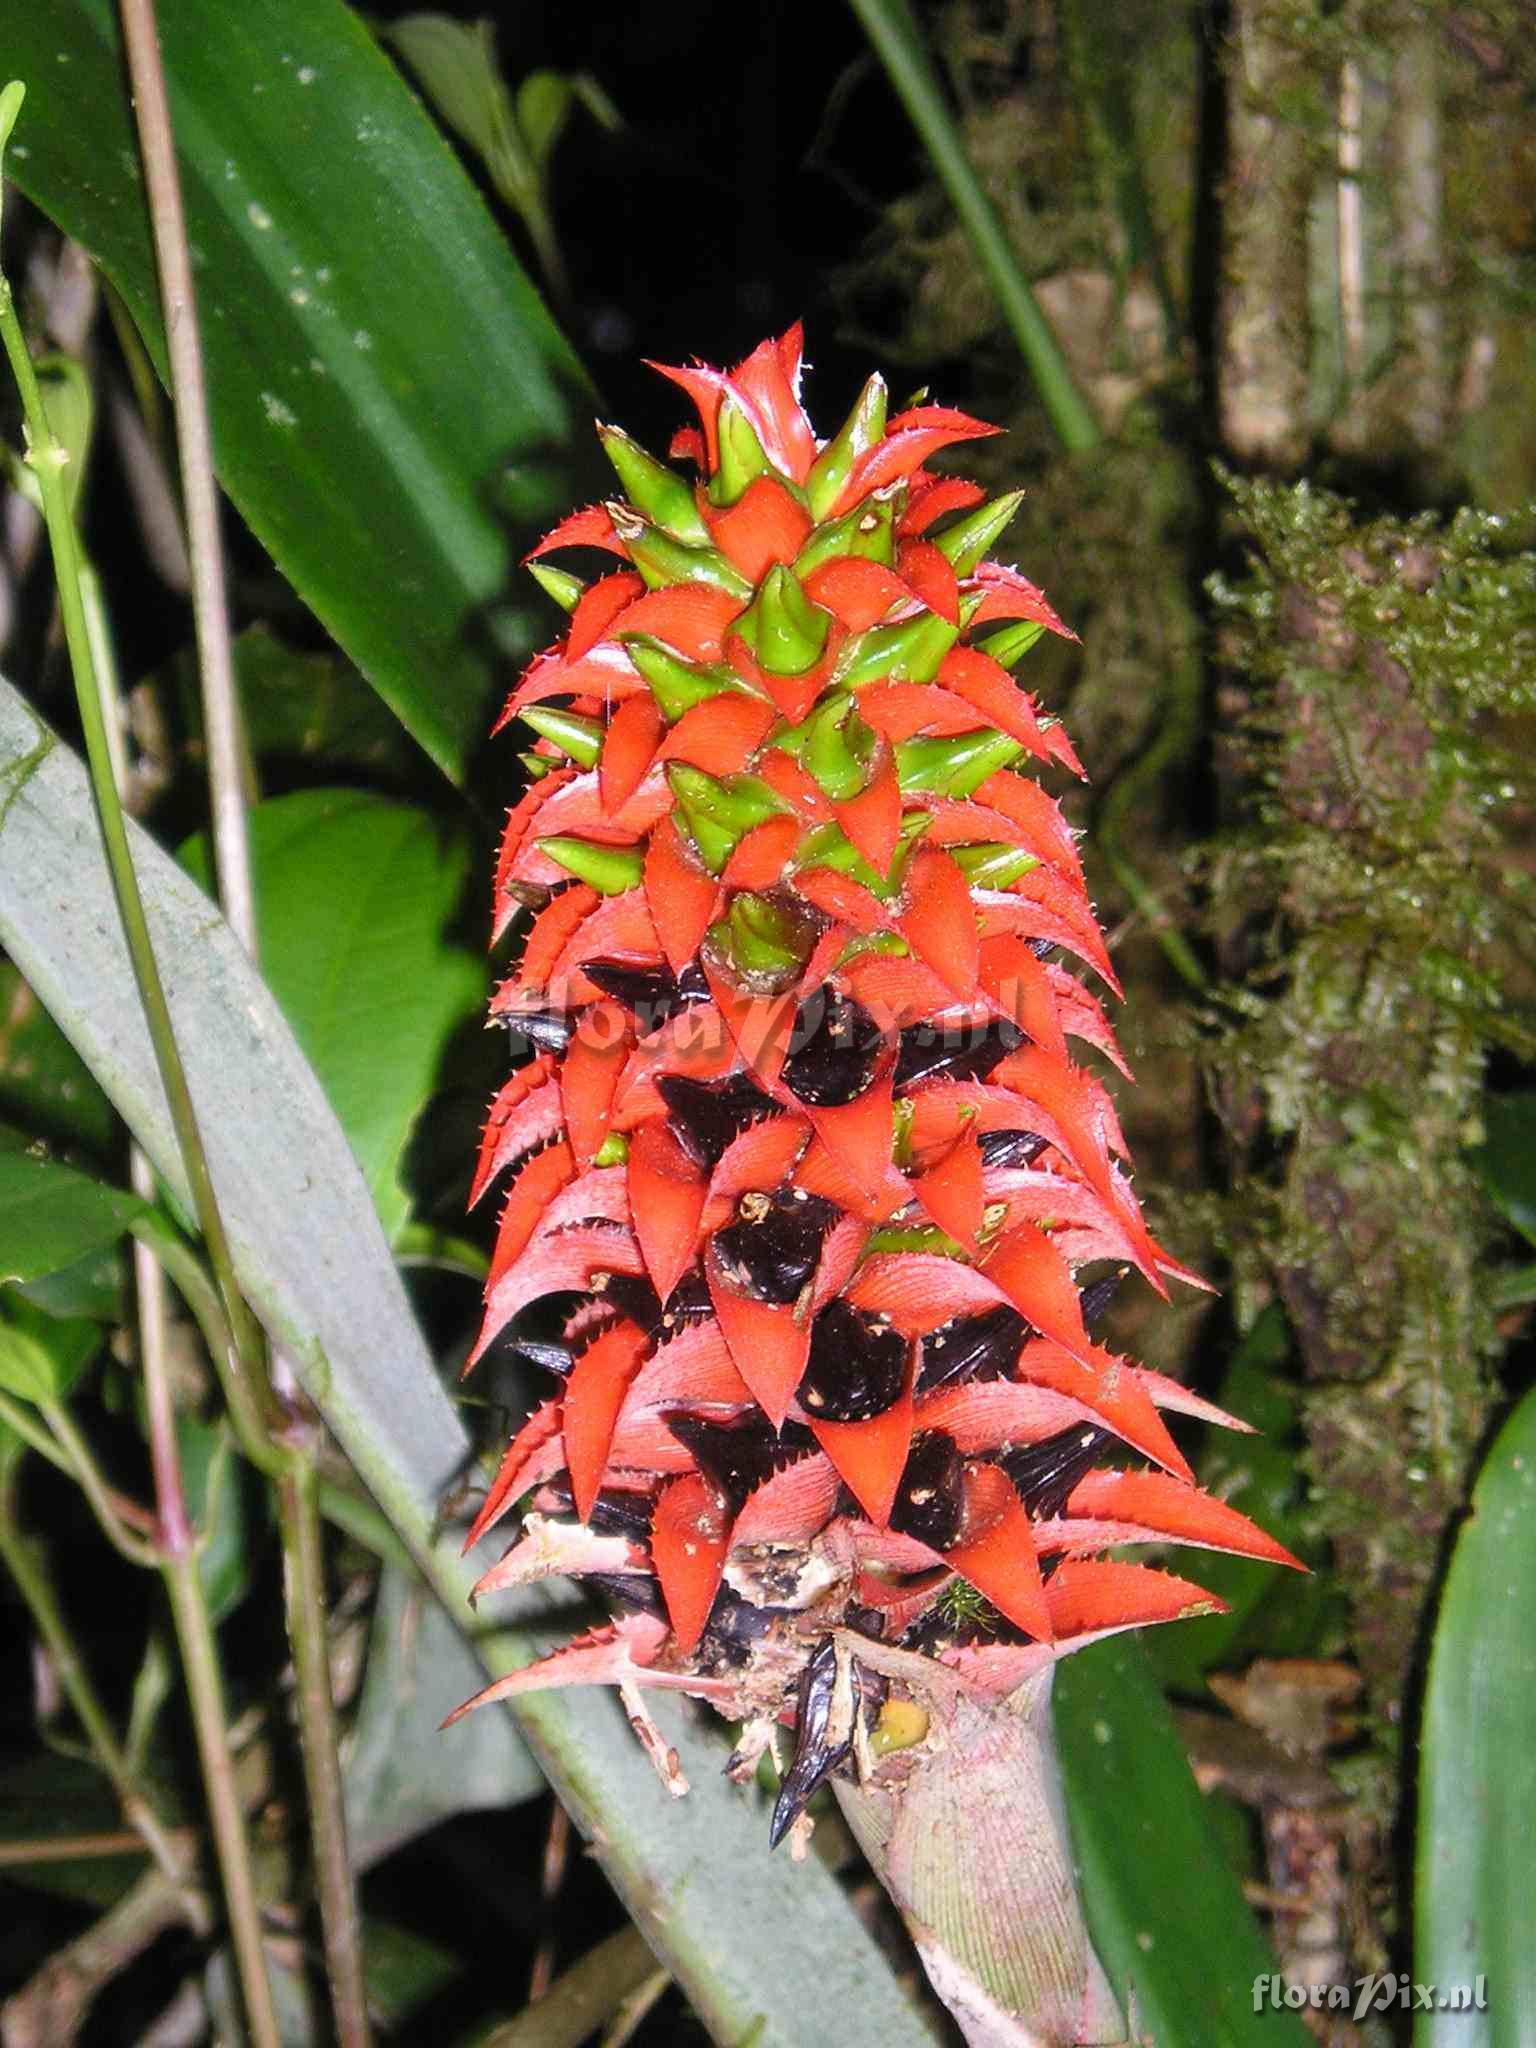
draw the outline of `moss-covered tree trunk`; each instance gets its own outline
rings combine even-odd
[[[1395,1749],[1425,1609],[1447,1525],[1463,1501],[1470,1458],[1487,1417],[1494,1334],[1485,1279],[1488,1219],[1465,1156],[1476,1135],[1494,994],[1489,973],[1508,912],[1493,805],[1500,770],[1480,720],[1521,686],[1504,668],[1509,604],[1497,530],[1466,517],[1447,533],[1421,523],[1354,527],[1344,507],[1315,493],[1247,486],[1243,506],[1263,552],[1259,580],[1242,598],[1247,664],[1257,689],[1242,742],[1259,829],[1217,862],[1217,901],[1229,956],[1244,963],[1235,999],[1244,1020],[1220,1032],[1209,1069],[1246,1223],[1238,1256],[1249,1283],[1278,1295],[1293,1325],[1305,1387],[1303,1413],[1312,1475],[1353,1611],[1352,1634],[1380,1752]]]

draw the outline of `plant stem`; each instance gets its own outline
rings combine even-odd
[[[0,336],[22,399],[27,460],[38,478],[100,827],[120,918],[178,1142],[236,1349],[244,1366],[260,1357],[258,1332],[239,1288],[149,932],[115,781],[81,587],[79,546],[62,474],[67,457],[51,430],[7,279],[0,273]],[[162,1552],[161,1567],[175,1617],[230,1923],[252,2036],[260,2048],[277,2048],[279,2034],[261,1947],[260,1923],[244,1821],[234,1782],[216,1650],[188,1526],[163,1342],[146,1340],[144,1364],[151,1455],[155,1476]],[[0,110],[0,146],[14,120],[20,97],[9,87]],[[140,1304],[160,1297],[158,1268],[140,1275],[148,1283]]]
[[[156,1546],[133,1534],[124,1523],[115,1498],[86,1441],[63,1403],[49,1400],[40,1404],[41,1414],[67,1458],[67,1470],[81,1488],[101,1528],[115,1549],[133,1564],[152,1568],[160,1562]]]
[[[52,1660],[55,1673],[87,1737],[96,1760],[116,1792],[125,1817],[167,1877],[184,1884],[188,1874],[188,1859],[132,1768],[59,1605],[49,1575],[40,1563],[36,1547],[14,1524],[8,1499],[0,1501],[0,1558],[17,1587]]]
[[[263,1952],[259,1909],[242,1810],[228,1744],[228,1723],[216,1645],[194,1553],[168,1556],[162,1569],[177,1631],[211,1823],[216,1846],[232,1942],[251,2036],[257,2048],[279,2048],[280,2036]]]
[[[54,561],[60,605],[100,825],[117,907],[198,1219],[219,1284],[236,1349],[244,1365],[260,1357],[259,1333],[239,1289],[148,926],[115,782],[80,583],[80,554],[62,474],[68,457],[50,428],[7,278],[0,274],[0,336],[22,399],[26,458],[37,477]]]
[[[283,1534],[287,1618],[296,1678],[296,1699],[331,2002],[340,2048],[365,2048],[370,2039],[357,1904],[349,1860],[341,1773],[338,1758],[325,1622],[324,1574],[316,1472],[310,1459],[294,1455],[277,1486]]]
[[[31,1448],[63,1472],[74,1476],[70,1460],[48,1431],[36,1421],[30,1408],[0,1391],[0,1421],[15,1432]]]
[[[295,1454],[269,1438],[244,1378],[231,1368],[231,1341],[219,1293],[196,1252],[158,1210],[139,1215],[130,1227],[132,1234],[152,1250],[194,1316],[218,1372],[241,1453],[269,1478],[279,1478]],[[416,1570],[415,1563],[388,1521],[362,1492],[330,1479],[317,1479],[317,1500],[324,1518],[353,1536],[380,1557]],[[11,1420],[4,1396],[0,1394],[0,1419]],[[62,1464],[61,1454],[49,1443],[44,1453]]]
[[[1054,333],[1039,306],[1003,223],[979,182],[955,122],[946,105],[919,31],[905,0],[850,0],[912,121],[939,178],[948,193],[1021,352],[1055,433],[1069,452],[1082,454],[1102,441],[1101,427],[1078,388]]]
[[[519,2015],[484,2038],[478,2048],[578,2048],[656,1969],[655,1957],[635,1927],[627,1925],[597,1945],[555,1981],[548,1991]]]
[[[172,1608],[247,2020],[256,2048],[276,2048],[279,2034],[262,1947],[260,1919],[244,1816],[235,1781],[217,1649],[186,1506],[168,1363],[165,1274],[149,1247],[136,1240],[134,1250],[147,1421],[160,1522],[162,1575]]]
[[[284,1454],[269,1436],[251,1384],[236,1364],[234,1345],[221,1295],[194,1250],[157,1210],[140,1214],[129,1228],[140,1246],[148,1250],[173,1281],[197,1323],[217,1373],[243,1455],[269,1476],[275,1476],[283,1468]]]
[[[255,956],[255,902],[243,785],[244,758],[218,522],[218,505],[194,282],[153,0],[121,0],[120,8],[160,281],[185,511],[211,795],[212,833],[219,898],[230,927]]]
[[[220,902],[234,933],[254,959],[257,949],[254,891],[244,795],[244,758],[218,522],[218,503],[193,274],[153,0],[121,0],[120,6],[159,272],[185,510],[208,761],[215,861]],[[331,1997],[340,2048],[366,2048],[369,2038],[357,1909],[348,1859],[335,1718],[326,1650],[321,1535],[313,1463],[307,1451],[291,1449],[276,1480],[289,1634],[298,1678],[299,1723]],[[234,1370],[221,1372],[242,1439],[253,1445],[263,1432]],[[226,1298],[236,1346],[248,1368],[253,1362]]]

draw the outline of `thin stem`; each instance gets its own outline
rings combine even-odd
[[[152,1250],[136,1237],[134,1249],[147,1420],[161,1534],[161,1567],[177,1633],[236,1962],[249,2028],[257,2048],[277,2048],[279,2033],[262,1947],[260,1920],[245,1820],[236,1785],[217,1650],[187,1510],[168,1361],[166,1276]]]
[[[482,2040],[478,2048],[577,2048],[623,2004],[657,1969],[654,1955],[636,1929],[628,1924],[596,1946],[554,1982],[546,1994]]]
[[[295,1457],[277,1487],[283,1531],[287,1617],[296,1677],[296,1698],[330,1995],[340,2048],[366,2048],[370,2039],[358,1912],[349,1859],[325,1623],[324,1575],[316,1473],[309,1459]]]
[[[153,946],[115,783],[81,588],[79,548],[63,478],[68,456],[51,431],[7,279],[0,273],[0,336],[22,399],[27,462],[37,476],[55,567],[58,593],[95,800],[118,911],[197,1216],[219,1284],[234,1341],[242,1363],[249,1371],[260,1358],[260,1336],[239,1288]]]
[[[138,1833],[128,1830],[114,1830],[59,1837],[0,1840],[0,1868],[21,1868],[57,1862],[145,1853],[146,1845]]]
[[[219,896],[227,921],[248,952],[255,954],[255,903],[243,784],[244,756],[218,522],[218,505],[193,275],[153,0],[121,0],[120,8],[159,274],[185,509],[211,793],[212,831]]]
[[[7,279],[0,273],[0,336],[22,399],[27,461],[38,477],[99,822],[119,913],[180,1152],[240,1363],[254,1375],[261,1357],[259,1334],[239,1287],[150,935],[112,766],[81,588],[79,547],[63,477],[66,454],[51,431]],[[252,2036],[260,2048],[276,2048],[279,2034],[261,1947],[260,1924],[244,1819],[234,1784],[216,1649],[188,1529],[163,1345],[146,1343],[144,1365],[165,1577],[176,1622],[235,1951]],[[21,103],[15,88],[0,98],[0,147]],[[148,1294],[158,1292],[158,1268]]]
[[[233,931],[254,959],[257,948],[254,893],[245,805],[244,758],[218,522],[218,504],[194,282],[153,0],[121,0],[120,7],[159,271],[186,518],[208,760],[215,860],[222,906]],[[326,1649],[321,1538],[313,1466],[307,1454],[290,1453],[276,1479],[289,1631],[298,1677],[299,1722],[331,1996],[340,2048],[365,2048],[369,2039],[357,1909],[348,1860],[334,1709]],[[236,1370],[220,1371],[242,1441],[252,1448],[263,1434]],[[230,1301],[225,1303],[242,1361],[251,1360]]]
[[[39,1636],[48,1651],[56,1676],[89,1742],[96,1761],[114,1787],[125,1817],[166,1876],[182,1883],[187,1878],[188,1856],[158,1812],[130,1763],[57,1600],[50,1577],[39,1561],[36,1545],[27,1539],[12,1520],[8,1502],[0,1502],[0,1557],[22,1597]]]
[[[274,1479],[286,1471],[293,1453],[270,1439],[243,1376],[231,1369],[231,1340],[219,1293],[196,1252],[158,1210],[139,1215],[130,1227],[133,1234],[152,1250],[194,1316],[219,1375],[241,1452],[257,1469]],[[326,1520],[350,1534],[380,1557],[414,1570],[414,1562],[387,1519],[363,1493],[329,1478],[317,1483],[319,1507]],[[46,1454],[62,1464],[61,1454],[50,1445]]]
[[[276,1476],[284,1467],[285,1455],[272,1441],[249,1380],[238,1368],[231,1333],[222,1298],[198,1255],[158,1210],[141,1213],[129,1228],[141,1247],[149,1251],[171,1279],[197,1322],[217,1374],[243,1455],[269,1476]]]
[[[194,1554],[168,1556],[163,1569],[180,1646],[210,1819],[216,1846],[230,1930],[251,2036],[257,2048],[279,2048],[280,2037],[262,1945],[260,1914],[245,1827],[229,1746],[227,1714],[215,1640]]]
[[[600,2048],[624,2048],[672,1983],[672,1977],[666,1968],[658,1967],[635,1991],[622,2001],[601,2040]]]
[[[73,1477],[74,1471],[68,1456],[59,1446],[49,1431],[36,1421],[30,1408],[0,1391],[0,1421],[15,1432],[30,1447],[60,1470]]]
[[[948,193],[1021,352],[1055,433],[1070,453],[1082,453],[1101,444],[1100,425],[1075,383],[1068,362],[1032,291],[1006,229],[976,176],[958,129],[946,105],[919,30],[905,0],[850,0],[914,125],[939,178]]]
[[[47,1401],[39,1404],[41,1413],[68,1461],[68,1470],[79,1485],[104,1534],[119,1553],[134,1564],[152,1569],[161,1562],[157,1546],[132,1533],[124,1521],[117,1497],[103,1475],[86,1440],[63,1402]]]

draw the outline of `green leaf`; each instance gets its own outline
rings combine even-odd
[[[365,1680],[344,1771],[349,1850],[359,1867],[365,1867],[441,1821],[462,1812],[514,1806],[543,1791],[545,1782],[509,1716],[475,1714],[444,1733],[442,1719],[481,1683],[475,1655],[434,1594],[397,1567],[385,1567],[375,1608]]]
[[[1415,1894],[1414,1978],[1448,1989],[1486,1978],[1488,2011],[1420,2014],[1415,2020],[1414,2048],[1518,2048],[1536,2038],[1536,1894],[1531,1885],[1531,1828],[1536,1809],[1536,1748],[1531,1739],[1531,1713],[1536,1687],[1536,1392],[1527,1393],[1495,1439],[1473,1489],[1470,1513],[1457,1538],[1433,1635],[1422,1721]]]
[[[1151,1666],[1163,1685],[1184,1692],[1203,1693],[1205,1672],[1255,1655],[1320,1655],[1332,1621],[1342,1617],[1342,1595],[1326,1563],[1326,1545],[1315,1532],[1300,1463],[1295,1391],[1282,1374],[1292,1347],[1284,1312],[1273,1304],[1261,1314],[1234,1353],[1215,1399],[1222,1407],[1254,1427],[1255,1436],[1214,1429],[1197,1469],[1201,1485],[1251,1518],[1315,1569],[1306,1576],[1274,1564],[1210,1552],[1200,1555],[1198,1582],[1227,1603],[1228,1611],[1148,1631],[1143,1642]]]
[[[39,1405],[55,1400],[59,1391],[50,1354],[33,1337],[0,1319],[0,1389],[23,1401]]]
[[[487,615],[505,597],[514,553],[506,528],[530,529],[581,495],[567,464],[574,398],[589,410],[584,374],[451,151],[358,17],[338,0],[261,0],[260,6],[208,8],[196,0],[164,0],[158,13],[194,255],[206,289],[201,309],[219,479],[292,585],[437,763],[458,778],[483,728],[499,662],[489,623],[511,655],[532,650],[544,630],[532,603]],[[6,169],[41,208],[93,255],[121,294],[163,375],[165,358],[152,253],[112,0],[53,0],[6,10],[3,64],[30,88]]]
[[[116,1121],[110,1106],[88,1070],[12,964],[0,960],[0,1118],[61,1146],[80,1147],[98,1156],[107,1153]]]
[[[359,791],[318,790],[268,800],[250,813],[252,856],[257,888],[260,953],[265,976],[322,1084],[362,1166],[389,1237],[405,1222],[409,1204],[399,1168],[414,1119],[431,1092],[446,1043],[483,1000],[485,976],[481,961],[448,935],[469,881],[468,840],[424,811]],[[210,869],[207,842],[200,837],[183,850],[185,864],[207,887]]]
[[[32,1747],[24,1757],[0,1766],[0,1839],[48,1844],[82,1835],[119,1832],[123,1826],[121,1808],[99,1768],[83,1758]],[[120,1855],[70,1858],[7,1865],[5,1883],[67,1899],[102,1910],[117,1901],[146,1866],[143,1849],[129,1848]]]
[[[439,1532],[439,1508],[468,1456],[460,1415],[441,1384],[412,1317],[366,1187],[328,1105],[269,992],[203,893],[136,825],[129,828],[156,946],[172,967],[170,998],[241,1284],[348,1456],[492,1674],[524,1664],[547,1638],[552,1596],[540,1588],[469,1611],[467,1589],[491,1558],[483,1548],[466,1560]],[[813,1859],[801,1867],[767,1853],[761,1815],[721,1779],[722,1747],[669,1702],[655,1716],[695,1787],[689,1800],[668,1801],[612,1698],[574,1690],[529,1699],[516,1719],[645,1935],[717,2040],[796,2048],[804,2041],[806,1984],[837,2017],[838,2048],[928,2048],[928,2029],[833,1875]],[[16,691],[0,680],[0,940],[75,1043],[179,1200],[188,1197],[101,858],[87,779],[77,758],[47,734]],[[37,888],[37,877],[68,876],[68,888]]]
[[[514,205],[521,204],[538,180],[536,171],[525,150],[517,116],[497,62],[494,23],[484,19],[468,25],[443,14],[419,13],[402,17],[387,29],[388,37],[417,78],[426,97],[446,125],[481,158],[500,191]]]
[[[107,1186],[88,1175],[49,1158],[43,1146],[10,1128],[0,1126],[0,1285],[33,1281],[67,1267],[115,1240],[147,1206],[132,1193]]]
[[[215,1625],[234,1611],[251,1587],[258,1528],[270,1499],[251,1466],[233,1452],[228,1432],[184,1413],[178,1417],[177,1430],[189,1514],[199,1536],[198,1573]]]
[[[1253,1982],[1274,1970],[1274,1954],[1262,1937],[1221,1849],[1164,1699],[1137,1639],[1121,1634],[1064,1658],[1055,1675],[1055,1717],[1073,1838],[1090,1932],[1117,1994],[1135,2017],[1136,2038],[1156,2040],[1157,2048],[1305,2048],[1310,2038],[1293,2013],[1254,2009]]]
[[[1536,1244],[1536,1090],[1487,1096],[1484,1107],[1485,1142],[1472,1153],[1473,1164],[1492,1199],[1508,1221],[1530,1241]]]
[[[575,85],[568,75],[549,69],[539,69],[530,73],[519,86],[516,99],[517,124],[531,159],[541,176],[545,174],[554,148],[568,121],[575,99]]]
[[[13,1294],[6,1297],[0,1323],[0,1348],[8,1338],[23,1337],[36,1353],[41,1351],[45,1364],[32,1357],[33,1368],[48,1398],[65,1399],[99,1349],[104,1335],[96,1323],[84,1318],[57,1318],[31,1306],[27,1301]],[[26,1448],[21,1438],[5,1423],[0,1421],[0,1477]]]
[[[369,2005],[387,2026],[397,2026],[464,1972],[463,1960],[447,1948],[414,1930],[369,1912],[364,1925],[365,1971]]]
[[[251,750],[266,770],[277,759],[286,773],[321,770],[332,781],[343,770],[356,769],[368,778],[404,782],[420,759],[396,718],[351,663],[334,653],[305,650],[288,645],[264,624],[255,624],[236,637],[234,659],[245,732]],[[169,681],[176,694],[182,727],[190,735],[201,737],[201,696],[195,651],[189,647],[172,665]]]

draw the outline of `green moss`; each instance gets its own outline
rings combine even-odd
[[[1529,903],[1506,839],[1508,803],[1530,776],[1505,733],[1536,701],[1536,556],[1520,552],[1518,526],[1478,515],[1357,525],[1343,502],[1311,489],[1246,484],[1233,489],[1257,550],[1252,577],[1215,593],[1231,627],[1230,651],[1249,677],[1246,714],[1232,756],[1251,793],[1248,827],[1205,863],[1229,986],[1207,1017],[1206,1075],[1230,1144],[1242,1236],[1232,1246],[1249,1300],[1271,1292],[1286,1305],[1304,1368],[1303,1420],[1317,1505],[1353,1602],[1355,1649],[1367,1678],[1379,1750],[1394,1746],[1410,1664],[1447,1523],[1462,1502],[1470,1457],[1487,1418],[1498,1342],[1491,1311],[1492,1220],[1465,1156],[1477,1134],[1487,1049],[1525,1036],[1517,965]]]

